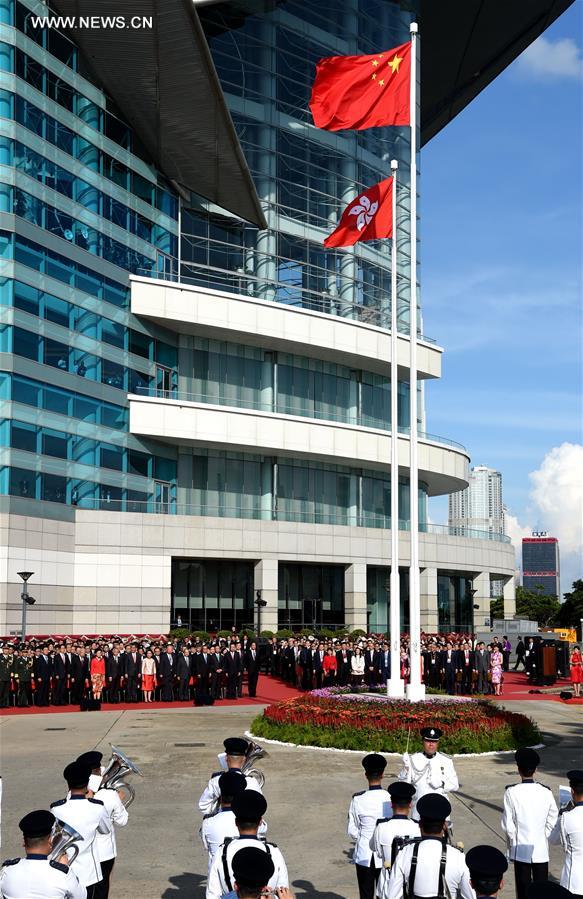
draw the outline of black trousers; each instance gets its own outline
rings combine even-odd
[[[138,680],[137,675],[132,675],[127,677],[126,690],[126,700],[130,703],[134,703],[138,701]]]
[[[0,681],[0,707],[9,707],[10,685],[10,680],[6,681]]]
[[[527,899],[529,885],[534,882],[548,881],[548,863],[529,863],[514,861],[514,870],[516,894],[516,899]]]
[[[92,899],[108,899],[110,887],[110,877],[115,861],[115,857],[106,861],[101,861],[102,880],[96,884],[91,888],[94,890]],[[89,887],[87,893],[89,899],[90,893],[89,895]]]
[[[360,899],[374,899],[376,890],[376,885],[379,878],[381,869],[357,864],[356,867],[359,892]]]
[[[250,697],[256,697],[257,684],[259,675],[258,671],[248,674],[248,692]]]

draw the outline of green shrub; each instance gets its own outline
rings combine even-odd
[[[246,628],[241,631],[241,636],[245,635],[250,639],[254,638],[256,636],[256,632],[254,629],[250,628]]]
[[[170,630],[169,635],[169,639],[184,639],[190,635],[190,630],[186,626],[181,628],[174,628]]]
[[[306,637],[314,635],[315,632],[314,632],[313,628],[305,627],[306,628],[302,628],[299,632],[300,635]]]
[[[352,641],[354,641],[361,637],[365,637],[366,636],[366,632],[365,631],[360,629],[355,629],[357,630],[352,631],[349,636]]]
[[[273,631],[269,630],[263,630],[265,631],[261,631],[260,637],[267,639],[272,639],[275,635]]]
[[[230,638],[231,636],[231,631],[224,629],[222,629],[218,631],[217,636],[220,638]]]
[[[208,632],[204,631],[195,631],[190,635],[194,638],[199,641],[205,642],[209,640],[209,636]]]
[[[291,630],[287,629],[279,629],[276,633],[276,635],[277,639],[281,639],[282,640],[291,638],[293,635]]]
[[[324,639],[330,639],[336,636],[336,632],[329,629],[324,628],[318,631],[317,636]]]

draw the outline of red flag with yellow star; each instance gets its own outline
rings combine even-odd
[[[333,131],[345,129],[362,130],[372,127],[410,125],[410,98],[411,42],[376,55],[336,56],[321,59],[318,63],[309,106],[316,126],[323,129]]]
[[[392,200],[394,179],[391,177],[376,184],[362,192],[349,204],[343,212],[339,223],[335,231],[324,240],[324,244],[327,248],[351,246],[360,241],[364,241],[391,237],[393,225],[392,216]]]

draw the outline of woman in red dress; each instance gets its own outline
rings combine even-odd
[[[92,659],[90,665],[90,676],[92,687],[93,698],[100,700],[105,683],[105,660],[101,649],[97,649],[96,655]]]
[[[583,658],[580,648],[578,645],[574,646],[570,661],[570,667],[571,679],[574,691],[574,697],[581,697],[581,686],[583,682]]]
[[[324,686],[332,686],[335,681],[337,669],[337,659],[332,649],[328,649],[323,659],[322,664],[324,675]]]

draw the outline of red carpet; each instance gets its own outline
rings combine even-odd
[[[564,691],[573,692],[570,680],[561,678],[551,687],[541,687],[530,684],[523,672],[516,672],[510,671],[504,675],[504,682],[500,699],[507,701],[543,700],[548,701],[563,702],[567,705],[583,705],[583,698],[567,700],[560,700],[559,692]],[[551,690],[557,692],[549,692]]]
[[[253,699],[247,695],[245,686],[243,697],[237,700],[226,699],[217,701],[214,705],[218,708],[229,706],[265,705],[296,696],[300,693],[282,681],[266,676],[261,676],[258,681],[257,694]],[[193,708],[193,701],[185,702],[176,701],[171,703],[159,702],[147,703],[141,702],[137,704],[127,703],[110,704],[106,702],[102,703],[102,711],[173,709]],[[0,709],[0,716],[23,715],[53,713],[80,712],[78,706],[68,705],[70,706],[52,706],[38,708],[34,706],[26,708],[6,708]]]

